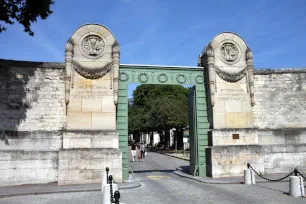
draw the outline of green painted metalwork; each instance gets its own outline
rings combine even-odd
[[[205,87],[204,81],[203,70],[202,68],[159,66],[131,65],[120,65],[119,74],[118,100],[117,111],[117,130],[119,134],[119,147],[122,152],[123,179],[127,181],[129,172],[128,163],[128,83],[149,84],[163,84],[168,85],[172,84],[183,85],[193,85],[192,92],[192,105],[189,105],[189,120],[191,116],[193,121],[190,125],[190,131],[194,133],[190,135],[191,146],[190,163],[190,169],[193,173],[198,165],[198,176],[206,176],[205,149],[208,144],[208,139],[207,134],[208,128],[208,124]]]

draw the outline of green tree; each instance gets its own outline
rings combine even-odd
[[[31,24],[37,21],[38,16],[42,19],[47,19],[47,17],[53,12],[50,10],[50,6],[55,3],[54,2],[53,0],[0,0],[0,33],[6,30],[7,28],[2,23],[11,25],[12,24],[16,21],[24,26],[24,32],[28,33],[31,37],[35,34],[34,33],[31,29]]]
[[[169,132],[171,128],[181,129],[187,125],[188,119],[188,89],[178,85],[140,85],[134,90],[133,95],[133,103],[129,107],[129,132],[136,134],[140,132],[152,132],[154,131],[159,132],[166,145],[169,141]]]

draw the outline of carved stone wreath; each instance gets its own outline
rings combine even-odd
[[[113,65],[112,63],[108,63],[107,65],[100,68],[97,68],[93,70],[83,66],[79,63],[77,61],[73,61],[73,67],[77,73],[84,77],[84,78],[89,79],[96,79],[101,78],[105,75],[111,70]]]
[[[164,83],[168,81],[168,77],[165,73],[161,73],[157,78],[160,83]]]
[[[83,53],[84,53],[86,57],[95,58],[99,57],[102,53],[104,49],[105,45],[105,44],[102,38],[96,35],[88,35],[82,40],[81,45],[81,49]]]
[[[218,67],[218,66],[215,65],[215,70],[219,77],[228,82],[236,82],[240,80],[246,75],[246,71],[247,67],[246,67],[240,71],[236,73],[232,73],[226,72]]]
[[[142,83],[146,83],[149,79],[149,77],[147,73],[140,73],[138,76],[138,80]],[[141,77],[144,76],[145,76],[145,78]]]
[[[120,74],[120,81],[125,82],[129,80],[129,75],[127,73],[123,72]]]
[[[236,63],[239,59],[240,55],[240,51],[237,45],[236,45],[232,42],[224,42],[220,47],[221,60],[226,63],[228,64],[232,64]]]
[[[196,76],[195,80],[197,84],[201,84],[204,83],[204,77],[201,75],[197,75],[199,76]]]
[[[187,79],[187,77],[183,74],[178,74],[176,78],[177,82],[181,84],[185,83]]]

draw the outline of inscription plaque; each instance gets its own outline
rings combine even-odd
[[[220,100],[227,100],[242,101],[247,100],[248,95],[249,94],[245,93],[244,89],[240,88],[221,88],[223,89],[219,89],[217,93],[217,98]]]

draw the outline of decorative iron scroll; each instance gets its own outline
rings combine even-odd
[[[113,65],[112,62],[111,62],[104,66],[94,70],[90,70],[87,68],[83,66],[79,63],[77,61],[73,60],[73,67],[76,71],[79,74],[84,77],[88,79],[96,79],[101,78],[105,75],[111,70]]]
[[[236,82],[240,80],[246,75],[246,71],[247,67],[246,67],[240,71],[236,73],[231,73],[225,72],[225,71],[220,69],[218,66],[214,65],[216,73],[217,73],[219,77],[228,82]]]

